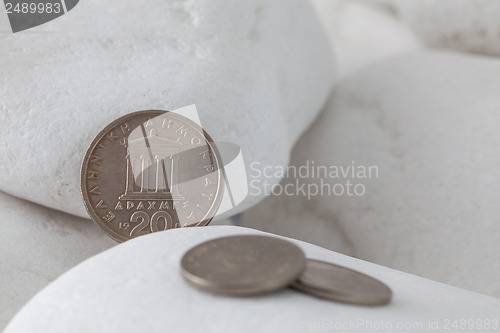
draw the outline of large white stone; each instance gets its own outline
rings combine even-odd
[[[389,11],[390,7],[381,3],[370,1],[336,0],[312,0],[323,24],[329,33],[330,40],[334,46],[335,55],[338,63],[338,78],[345,77],[362,68],[382,59],[391,57],[421,48],[421,44],[414,34]]]
[[[312,0],[314,5],[329,35],[338,65],[338,79],[344,78],[378,61],[414,51],[422,48],[421,44],[411,31],[394,16],[390,6],[380,1],[326,0]],[[310,208],[309,200],[304,200],[303,196],[272,195],[245,213],[243,220],[244,225],[313,243],[348,255],[353,253],[353,245],[338,224],[333,216],[327,215]],[[329,144],[329,140],[324,137],[315,136],[315,126],[309,128],[312,136]],[[294,182],[294,179],[283,179],[283,187]],[[299,153],[296,148],[290,163],[298,167],[293,160]],[[250,180],[255,179],[256,172],[250,169]],[[254,194],[263,189],[256,190],[251,185],[249,193]],[[269,184],[267,195],[272,184]],[[314,151],[315,147],[308,147]]]
[[[495,0],[419,0],[389,0],[399,18],[429,46],[500,56],[500,20],[498,19],[500,11],[500,2]]]
[[[90,221],[42,207],[10,196],[0,192],[0,288],[1,292],[0,303],[0,332],[20,308],[35,294],[61,274],[89,257],[113,246],[116,242],[107,237],[99,228]]]
[[[338,85],[325,111],[294,148],[291,164],[297,167],[313,161],[318,165],[349,167],[353,160],[357,166],[377,166],[379,177],[373,171],[371,179],[352,179],[351,184],[361,183],[367,187],[364,196],[332,195],[315,195],[309,200],[303,196],[288,198],[271,197],[245,213],[245,225],[318,242],[327,247],[349,253],[366,260],[500,298],[500,263],[497,258],[500,248],[500,230],[497,195],[500,191],[500,156],[497,152],[500,145],[500,61],[493,58],[432,52],[419,52],[381,62],[361,71]],[[324,179],[327,184],[345,184],[346,178]],[[300,180],[307,184],[319,184],[318,178]],[[283,186],[296,180],[290,179],[283,182]]]
[[[286,177],[277,185],[273,187],[269,186],[266,193],[267,197],[256,205],[245,211],[241,217],[241,225],[259,230],[297,239],[307,242],[338,252],[349,255],[354,255],[356,246],[350,240],[344,232],[334,215],[317,209],[311,205],[311,201],[300,190],[301,185],[307,186],[313,183],[308,179],[299,179],[300,184],[296,183],[297,179],[293,177]],[[308,147],[312,152],[298,152],[296,148],[292,153],[291,168],[300,167],[300,162],[296,160],[297,155],[313,155],[316,148]],[[315,137],[316,141],[327,140],[327,138]],[[257,191],[251,186],[250,193]],[[284,194],[286,188],[291,195]],[[315,131],[316,124],[310,130]],[[252,180],[257,178],[250,174]],[[307,187],[303,188],[307,194]]]
[[[384,325],[378,331],[389,331],[403,325],[409,325],[415,331],[427,331],[431,322],[438,321],[437,325],[442,328],[450,318],[485,319],[497,317],[500,306],[500,300],[469,292],[332,252],[307,243],[291,240],[301,247],[308,257],[337,263],[369,274],[387,283],[395,293],[391,305],[380,307],[361,307],[321,300],[290,290],[258,297],[239,298],[213,295],[193,288],[184,281],[180,274],[180,260],[183,253],[196,244],[209,239],[236,234],[264,234],[250,229],[225,226],[213,226],[201,228],[186,228],[157,233],[134,239],[90,259],[66,273],[37,295],[20,311],[6,329],[5,333],[49,332],[53,333],[82,332],[106,333],[151,332],[291,332],[342,330],[335,325],[343,325],[350,330],[366,332],[370,325]]]
[[[131,0],[82,0],[70,13],[39,27],[16,34],[0,34],[0,122],[2,126],[0,133],[0,189],[43,205],[81,216],[86,216],[79,190],[79,170],[86,147],[101,129],[116,118],[133,111],[148,109],[173,109],[196,103],[202,124],[215,141],[225,141],[240,145],[246,162],[259,161],[264,164],[287,164],[291,146],[315,117],[326,100],[333,82],[333,59],[328,40],[309,2],[300,0],[256,0],[239,2],[195,0],[191,1],[153,0],[146,4]],[[234,212],[241,211],[262,198],[251,197]]]

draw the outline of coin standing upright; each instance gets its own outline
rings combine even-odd
[[[116,120],[99,132],[89,147],[83,161],[81,171],[81,189],[86,209],[93,220],[112,238],[121,242],[139,236],[158,231],[182,227],[207,225],[215,215],[221,202],[224,191],[222,163],[216,147],[212,139],[199,125],[188,118],[172,112],[157,110],[133,112]]]

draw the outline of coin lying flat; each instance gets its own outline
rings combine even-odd
[[[303,251],[294,244],[278,238],[254,235],[243,235],[215,239],[198,245],[187,252],[183,257],[181,261],[182,274],[187,281],[196,287],[210,292],[236,296],[246,296],[266,293],[287,287],[293,281],[298,277],[305,267],[305,257]]]
[[[311,259],[307,259],[305,270],[290,287],[314,296],[331,300],[362,305],[383,305],[390,302],[392,295],[391,289],[381,282],[369,276],[351,269],[326,262]]]
[[[83,160],[81,172],[81,190],[86,208],[90,216],[109,236],[118,241],[123,241],[153,232],[174,228],[207,225],[215,214],[222,200],[224,183],[220,158],[212,140],[202,128],[188,118],[172,112],[156,110],[134,112],[118,119],[110,124],[99,133],[90,145]]]

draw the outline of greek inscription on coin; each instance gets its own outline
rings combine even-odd
[[[81,189],[86,209],[94,221],[112,238],[119,242],[150,233],[174,228],[207,225],[215,215],[221,202],[224,191],[223,171],[221,161],[213,140],[200,126],[188,118],[172,112],[156,110],[135,112],[118,119],[110,124],[98,134],[89,147],[83,161],[81,172]]]

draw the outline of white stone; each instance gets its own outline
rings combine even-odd
[[[333,214],[327,213],[312,206],[310,201],[299,189],[302,184],[306,185],[313,183],[306,179],[299,179],[298,186],[294,177],[285,177],[275,188],[273,193],[267,192],[268,196],[263,200],[243,213],[241,218],[243,226],[248,227],[297,239],[348,255],[353,255],[356,247],[346,235]],[[314,150],[310,153],[293,151],[290,167],[300,167],[300,163],[296,160],[296,156],[313,154],[317,148],[307,147]],[[288,188],[290,196],[277,191],[282,188]],[[319,142],[326,138],[314,137],[314,131],[311,135]],[[305,139],[300,139],[298,145]],[[317,124],[310,129],[313,131]],[[307,188],[303,187],[307,194]],[[318,145],[326,144],[326,142]]]
[[[2,126],[0,133],[0,189],[46,206],[81,216],[87,216],[79,192],[79,170],[86,147],[101,129],[116,118],[133,111],[148,109],[174,109],[195,103],[203,125],[215,141],[231,142],[240,146],[246,162],[259,161],[262,165],[273,164],[286,165],[292,145],[314,119],[325,101],[333,83],[333,59],[328,39],[311,5],[303,0],[257,0],[238,2],[194,0],[189,2],[156,0],[144,4],[133,0],[115,0],[109,1],[87,0],[81,2],[67,14],[42,26],[16,34],[0,34],[0,122]],[[251,197],[233,212],[241,211],[263,197]]]
[[[493,58],[435,52],[418,52],[413,54],[384,61],[363,70],[338,85],[325,111],[294,148],[291,164],[298,167],[312,161],[319,165],[348,167],[354,161],[357,166],[377,166],[379,177],[351,180],[352,184],[363,183],[367,193],[362,196],[315,195],[309,200],[302,195],[297,198],[270,198],[246,212],[244,224],[313,241],[319,240],[323,246],[344,251],[362,259],[500,298],[499,273],[500,230],[497,195],[500,191],[500,156],[497,152],[500,145],[500,61]],[[324,180],[330,184],[345,184],[346,178]],[[318,184],[320,180],[302,179],[305,184]],[[328,235],[335,235],[328,244]],[[293,183],[293,179],[283,183]]]
[[[372,1],[330,0],[312,0],[322,21],[328,32],[333,45],[338,65],[338,77],[342,78],[374,62],[421,48],[420,43],[413,33],[387,10],[388,6]]]
[[[0,332],[21,307],[40,290],[64,272],[91,256],[111,247],[117,243],[103,234],[98,227],[88,220],[44,208],[32,203],[17,199],[0,192],[0,288],[1,292],[0,303]]]
[[[82,332],[106,333],[153,332],[284,332],[325,331],[324,325],[347,325],[354,320],[354,331],[367,332],[367,325],[383,322],[387,325],[422,325],[422,329],[414,331],[426,331],[430,321],[439,320],[441,328],[445,319],[456,318],[479,319],[497,317],[500,300],[469,292],[332,252],[307,243],[291,240],[301,247],[308,257],[333,262],[364,272],[385,282],[393,289],[394,297],[391,305],[380,307],[362,307],[320,300],[292,290],[287,290],[259,297],[247,297],[241,298],[212,295],[193,288],[184,281],[180,274],[179,264],[182,254],[194,245],[209,239],[236,234],[263,234],[255,230],[226,226],[199,228],[186,228],[152,234],[123,243],[84,262],[62,276],[34,297],[16,316],[6,329],[5,333],[49,332],[53,333]]]
[[[442,0],[438,1],[432,0],[389,0],[402,22],[406,23],[424,42],[430,46],[500,56],[500,22],[499,18],[500,8],[500,2],[493,0]]]

